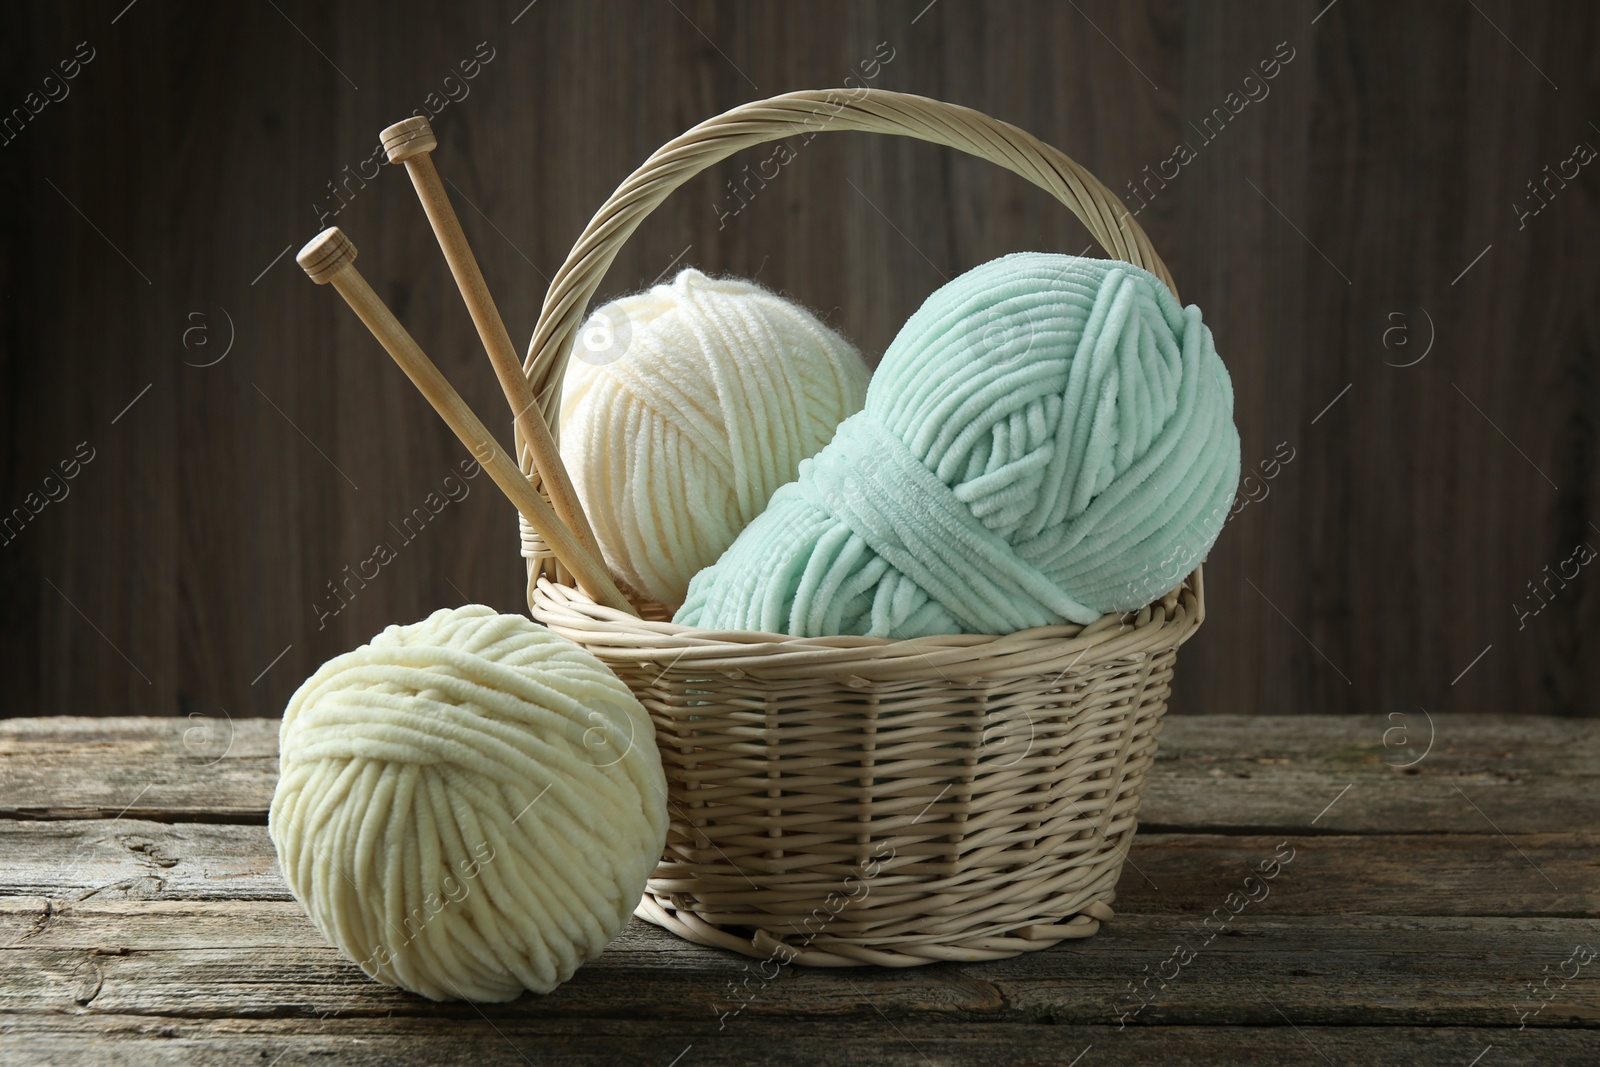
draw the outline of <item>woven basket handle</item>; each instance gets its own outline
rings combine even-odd
[[[560,383],[574,335],[616,255],[643,220],[677,188],[708,167],[748,147],[801,134],[835,130],[897,134],[952,147],[993,162],[1048,191],[1072,211],[1110,255],[1147,269],[1176,292],[1166,267],[1135,220],[1113,193],[1072,159],[1019,128],[967,108],[923,97],[874,88],[798,91],[742,105],[695,126],[660,148],[614,192],[592,219],[550,285],[523,367],[554,432]]]

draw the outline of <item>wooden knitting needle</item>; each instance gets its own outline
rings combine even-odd
[[[602,554],[506,328],[430,155],[438,143],[426,117],[416,116],[383,129],[379,137],[391,164],[404,163],[514,415],[517,429],[530,448],[534,463],[556,512],[592,558],[603,563]]]
[[[636,616],[637,612],[622,594],[599,560],[586,551],[505,451],[498,446],[490,432],[404,328],[353,265],[358,250],[339,227],[330,227],[311,240],[297,255],[297,262],[318,285],[331,283],[530,524],[550,546],[559,561],[570,570],[585,593],[595,601]]]

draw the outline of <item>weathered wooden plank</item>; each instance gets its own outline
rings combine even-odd
[[[1204,829],[1238,833],[1272,829],[1342,833],[1462,832],[1588,830],[1600,819],[1600,732],[1585,723],[1559,719],[1494,716],[1431,717],[1421,709],[1384,716],[1174,716],[1168,720],[1145,792],[1140,821],[1149,829]]]
[[[1475,781],[1444,774],[1393,779],[1390,771],[1366,768],[1333,773],[1317,768],[1271,767],[1243,778],[1222,772],[1204,777],[1188,767],[1158,768],[1146,786],[1140,817],[1142,827],[1152,831],[1195,831],[1248,834],[1275,833],[1379,834],[1583,831],[1600,824],[1600,793],[1590,779],[1541,777],[1495,780],[1489,771]]]
[[[597,1029],[591,1021],[515,1017],[441,1022],[430,1018],[358,1019],[152,1019],[143,1016],[41,1015],[18,1017],[0,1035],[0,1058],[41,1067],[82,1067],[86,1055],[131,1067],[271,1065],[323,1062],[355,1066],[424,1067],[465,1063],[486,1067],[654,1065],[658,1067],[736,1067],[779,1061],[799,1067],[926,1067],[940,1065],[1080,1064],[1084,1067],[1147,1067],[1151,1064],[1247,1063],[1261,1067],[1302,1067],[1323,1062],[1393,1067],[1462,1067],[1483,1054],[1481,1064],[1593,1065],[1596,1035],[1580,1030],[1487,1031],[1477,1028],[1321,1027],[1113,1027],[995,1023],[964,1025],[938,1021],[768,1020],[757,1028],[737,1022],[719,1031],[717,1021],[617,1019]]]
[[[1243,765],[1259,759],[1312,757],[1335,764],[1387,763],[1396,767],[1420,759],[1419,768],[1437,764],[1461,772],[1481,761],[1509,761],[1505,767],[1541,768],[1559,775],[1595,776],[1595,759],[1600,756],[1600,733],[1593,721],[1546,716],[1457,714],[1432,716],[1420,709],[1386,715],[1168,715],[1161,739],[1161,759]]]
[[[1211,909],[1230,892],[1240,892],[1243,880],[1286,839],[1295,858],[1270,885],[1270,909],[1277,914],[1310,915],[1374,914],[1600,917],[1600,834],[1416,834],[1403,836],[1253,836],[1141,833],[1136,838],[1118,888],[1117,909],[1137,913],[1189,915]]]
[[[1131,917],[1113,936],[1085,949],[1084,956],[1107,955],[1110,982],[1095,963],[1078,969],[1040,952],[965,969],[1002,989],[1009,1008],[1048,1021],[1094,1023],[1108,1003],[1117,1019],[1151,1024],[1220,1022],[1271,1025],[1287,1016],[1298,1025],[1395,1025],[1600,1026],[1600,983],[1593,980],[1600,929],[1592,920],[1463,918],[1251,916],[1247,911],[1225,928],[1200,926],[1195,919]],[[1531,991],[1549,977],[1546,996],[1535,1000]]]
[[[595,1017],[725,1019],[732,1027],[759,1018],[838,1017],[1025,1021],[1098,1025],[1280,1025],[1284,1015],[1302,1025],[1466,1025],[1514,1028],[1543,1001],[1529,1000],[1528,987],[1553,975],[1549,1006],[1527,1019],[1528,1026],[1600,1026],[1600,985],[1572,957],[1574,945],[1596,946],[1596,924],[1588,920],[1471,918],[1285,917],[1250,910],[1229,920],[1212,939],[1188,918],[1125,915],[1094,938],[1003,961],[891,970],[786,969],[766,978],[752,960],[684,942],[637,920],[600,956],[549,997],[527,996],[508,1006],[437,1005],[372,982],[317,935],[293,904],[284,902],[82,902],[58,908],[12,898],[0,906],[0,1008],[11,1013],[99,1012],[180,1017],[295,1017],[419,1015],[441,1018]],[[1194,955],[1177,966],[1173,948],[1185,941]]]
[[[115,899],[289,899],[289,892],[277,865],[275,852],[264,826],[230,826],[188,822],[166,823],[125,818],[82,821],[30,821],[0,822],[0,846],[5,852],[5,863],[0,866],[0,894]]]
[[[654,1018],[715,1018],[734,1004],[729,985],[753,973],[756,961],[686,942],[635,919],[605,953],[549,997],[528,996],[512,1005],[440,1005],[373,982],[322,940],[293,903],[125,902],[96,906],[91,902],[48,914],[39,905],[11,912],[8,949],[0,949],[0,1012],[93,1010],[124,1014],[311,1018],[332,1015],[423,1015],[455,1019],[516,1017],[521,1015]],[[899,980],[872,993],[879,1005],[893,1012],[976,1017],[1001,1011],[1003,1002],[995,988],[947,967],[926,967],[898,974]],[[860,1008],[855,990],[871,977],[803,972],[777,980],[783,996],[763,996],[740,1015],[781,1015],[804,1003],[812,1014],[851,1015]]]
[[[1453,716],[1436,720],[1436,732],[1420,711],[1402,720],[1381,716],[1172,716],[1165,726],[1156,768],[1147,783],[1141,818],[1147,829],[1348,833],[1587,831],[1600,821],[1600,731],[1582,722],[1524,717]],[[73,818],[135,817],[162,820],[263,822],[275,780],[276,719],[92,719],[55,718],[0,721],[0,817]]]
[[[1490,834],[1292,837],[1293,860],[1270,888],[1273,912],[1280,914],[1405,914],[1409,915],[1600,916],[1600,875],[1594,860],[1600,852],[1600,832],[1588,834]],[[2,822],[6,862],[0,868],[0,894],[69,899],[289,900],[265,827],[151,822],[124,818],[120,820]],[[1136,839],[1118,890],[1117,908],[1123,912],[1182,915],[1207,911],[1240,886],[1255,865],[1271,856],[1284,837],[1141,833]]]
[[[65,717],[0,720],[0,818],[142,818],[264,823],[277,775],[277,720],[192,716],[96,719]]]

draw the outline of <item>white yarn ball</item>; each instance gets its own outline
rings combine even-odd
[[[507,1001],[528,989],[549,993],[607,945],[626,923],[663,851],[667,824],[664,774],[649,716],[623,683],[589,652],[528,620],[472,605],[439,611],[413,626],[390,626],[368,644],[328,662],[297,690],[285,711],[280,734],[280,776],[269,815],[269,831],[287,882],[321,932],[372,977],[437,1000]]]
[[[683,602],[691,577],[716,561],[780,486],[795,479],[800,463],[830,441],[839,422],[863,407],[869,370],[856,348],[802,307],[746,280],[716,278],[687,268],[671,283],[611,302],[595,312],[580,330],[565,372],[560,411],[560,450],[609,568],[626,586],[674,609]]]

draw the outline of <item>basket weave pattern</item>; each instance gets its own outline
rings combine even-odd
[[[1193,634],[1205,616],[1201,571],[1140,612],[998,636],[956,635],[900,641],[858,637],[807,638],[677,627],[658,605],[640,604],[642,619],[594,604],[557,567],[538,537],[524,525],[522,549],[529,562],[529,604],[535,619],[591,650],[626,682],[651,714],[668,779],[671,824],[666,850],[636,913],[693,941],[787,962],[824,966],[889,965],[1000,958],[1093,934],[1105,918],[1135,829],[1140,790],[1154,753],[1178,647]],[[705,167],[746,147],[819,128],[884,132],[934,141],[990,160],[1047,189],[1077,214],[1106,249],[1171,283],[1166,269],[1115,197],[1075,162],[1020,130],[965,108],[879,89],[793,93],[740,107],[697,126],[656,151],[601,207],[552,283],[524,367],[552,425],[571,340],[621,244],[671,191]]]

